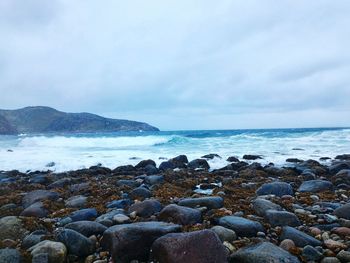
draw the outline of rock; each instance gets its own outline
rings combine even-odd
[[[298,218],[295,214],[285,211],[267,210],[264,217],[267,221],[272,227],[279,226],[298,226],[301,224]]]
[[[172,263],[184,262],[199,263],[210,263],[214,262],[219,263],[223,263],[227,262],[227,253],[219,238],[213,231],[207,230],[200,230],[202,231],[197,231],[185,233],[173,233],[162,236],[155,241],[152,246],[152,259],[157,262]]]
[[[56,237],[57,241],[62,242],[66,246],[68,250],[68,254],[76,255],[76,256],[80,257],[84,257],[94,253],[95,249],[95,244],[88,238],[78,232],[71,229],[61,229],[56,233]]]
[[[335,182],[336,185],[343,184],[345,184],[350,185],[350,169],[342,169],[344,170],[340,170],[336,175],[332,177]]]
[[[293,240],[296,246],[301,247],[305,247],[306,245],[317,246],[321,246],[321,242],[318,240],[307,234],[292,227],[286,226],[282,228],[282,232],[280,236],[280,240],[289,239]]]
[[[333,185],[331,182],[324,180],[309,180],[311,181],[306,181],[302,183],[298,190],[300,192],[309,192],[313,193],[331,190],[333,190]]]
[[[340,218],[342,218],[350,220],[350,203],[348,203],[334,210],[334,214]]]
[[[337,163],[332,165],[328,167],[330,173],[334,175],[341,171],[341,170],[346,169],[350,169],[350,165],[348,163],[340,162],[342,163]]]
[[[115,209],[106,213],[101,215],[102,216],[97,217],[95,221],[100,223],[108,227],[111,227],[109,226],[113,225],[113,219],[115,215],[120,214],[124,214],[124,210],[119,209]]]
[[[23,197],[22,202],[23,207],[26,208],[35,203],[39,201],[49,200],[54,201],[58,199],[59,198],[59,194],[58,193],[46,190],[35,190],[30,192],[29,192]]]
[[[7,248],[3,249],[0,249],[0,262],[3,263],[20,263],[21,261],[21,256],[18,250],[16,249],[12,249]]]
[[[226,161],[231,162],[239,162],[239,159],[233,156],[229,156],[231,157],[228,157]]]
[[[246,160],[251,160],[264,159],[259,155],[244,155],[242,158]]]
[[[162,184],[164,181],[164,176],[162,175],[152,175],[145,177],[145,182],[150,185]]]
[[[288,158],[287,157],[286,162],[295,163],[300,163],[304,161],[297,158]]]
[[[90,183],[88,182],[83,182],[85,183],[74,184],[69,187],[69,190],[73,193],[84,192],[88,192],[90,187]]]
[[[135,167],[137,169],[144,168],[148,165],[154,165],[152,166],[156,167],[156,163],[152,160],[148,159],[149,160],[143,160],[138,163]]]
[[[218,236],[222,242],[226,241],[230,242],[236,240],[237,238],[237,237],[236,233],[232,230],[218,225],[211,228],[211,230],[215,232]]]
[[[25,235],[27,231],[24,227],[22,222],[18,217],[14,216],[8,216],[0,218],[0,241],[7,239],[22,239]]]
[[[130,221],[131,221],[129,217],[123,214],[118,214],[113,217],[113,221],[117,224],[121,224],[130,223]]]
[[[35,217],[42,218],[47,216],[49,212],[48,211],[44,206],[42,202],[39,201],[39,202],[34,203],[21,212],[20,216],[31,217]]]
[[[218,223],[222,226],[233,230],[238,236],[245,237],[251,237],[256,236],[257,232],[262,231],[260,232],[264,232],[264,229],[262,225],[258,222],[246,219],[242,217],[232,216],[225,216],[220,218]]]
[[[121,186],[125,185],[129,187],[133,187],[132,188],[140,186],[140,183],[134,180],[124,179],[120,179],[122,180],[118,180],[116,184],[119,186]]]
[[[283,182],[274,182],[270,183],[266,183],[261,186],[257,191],[256,193],[258,196],[263,195],[268,195],[272,194],[280,197],[284,195],[294,195],[293,190],[291,185],[287,183]]]
[[[322,263],[342,263],[335,257],[326,257],[322,259],[321,262]]]
[[[22,248],[27,249],[41,242],[43,237],[46,235],[46,231],[42,230],[38,230],[33,232],[32,233],[24,238],[21,245],[22,245]]]
[[[221,156],[217,154],[208,154],[203,156],[200,158],[209,159],[220,158],[221,160]]]
[[[136,169],[134,166],[130,165],[122,165],[124,166],[120,166],[114,169],[113,172],[114,173],[126,175],[133,173],[133,172],[137,170]]]
[[[341,154],[343,155],[338,155],[334,158],[340,160],[345,160],[349,161],[350,159],[350,154]]]
[[[181,206],[185,206],[194,208],[197,207],[206,207],[209,209],[217,209],[223,207],[223,199],[222,197],[214,196],[213,197],[209,197],[191,198],[186,198],[179,201],[181,202],[177,203]]]
[[[253,210],[255,211],[257,215],[262,216],[264,216],[267,210],[273,210],[280,211],[282,210],[281,206],[270,201],[262,198],[256,198],[252,203]]]
[[[150,164],[145,167],[144,168],[144,172],[148,175],[156,174],[158,173],[158,169],[153,165]]]
[[[91,221],[78,221],[70,223],[66,225],[65,224],[65,228],[74,230],[87,237],[89,237],[93,235],[98,235],[103,234],[103,233],[107,228],[107,227],[97,222]]]
[[[94,208],[85,208],[87,209],[83,209],[72,212],[69,217],[71,218],[73,222],[76,221],[92,220],[95,219],[98,215],[97,210]]]
[[[338,227],[334,229],[333,228],[332,232],[340,236],[350,236],[350,228],[346,227]]]
[[[166,161],[162,162],[159,166],[159,170],[164,171],[168,170],[172,170],[176,168],[174,164],[172,163],[174,162],[169,161]]]
[[[65,245],[60,242],[56,242],[47,240],[44,240],[32,247],[28,250],[34,258],[36,255],[43,254],[47,254],[50,263],[65,263],[66,261],[67,250],[65,246]]]
[[[122,199],[120,200],[114,200],[108,203],[107,203],[106,207],[109,208],[113,208],[124,209],[131,205],[131,200],[129,199]]]
[[[162,209],[158,217],[161,221],[172,222],[177,224],[188,225],[199,223],[202,221],[201,217],[201,213],[199,210],[174,204],[171,204]]]
[[[49,185],[48,186],[49,189],[60,188],[62,188],[70,184],[71,184],[72,180],[71,178],[65,177],[66,178],[62,178],[54,182]]]
[[[345,263],[350,262],[350,251],[341,250],[337,255],[337,258],[343,263]]]
[[[66,200],[65,202],[65,206],[69,208],[83,208],[85,207],[87,202],[87,197],[85,196],[79,195],[77,196],[73,196]]]
[[[328,248],[333,251],[344,249],[348,248],[347,247],[346,245],[338,241],[332,240],[333,239],[328,239],[324,241],[324,245]]]
[[[182,226],[163,222],[141,222],[139,223],[127,224],[112,226],[105,231],[101,242],[102,246],[105,250],[109,250],[114,262],[129,262],[133,260],[146,261],[148,260],[149,255],[152,244],[156,239],[166,234],[173,232],[179,232]]]
[[[137,216],[144,217],[149,217],[152,215],[161,211],[162,207],[161,203],[158,200],[154,199],[151,199],[140,202],[132,204],[127,212],[131,213],[135,211]]]
[[[249,246],[241,249],[237,252],[231,255],[229,262],[249,263],[253,262],[256,263],[266,263],[270,262],[277,263],[299,263],[298,258],[292,255],[288,252],[271,243],[267,242],[264,242]]]
[[[188,163],[188,168],[193,169],[203,169],[208,170],[210,167],[208,163],[205,159],[195,159]]]
[[[316,249],[313,247],[309,245],[308,245],[303,248],[302,257],[307,261],[319,261],[324,257],[322,253],[321,253]]]
[[[293,251],[293,249],[294,251],[296,247],[294,241],[290,239],[286,239],[282,241],[279,246],[283,249],[289,252]]]
[[[131,198],[136,199],[145,200],[143,199],[150,198],[152,195],[151,191],[144,187],[141,187],[141,186],[132,190],[130,193]]]

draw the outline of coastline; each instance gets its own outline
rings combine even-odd
[[[38,172],[22,173],[14,170],[0,173],[0,245],[28,262],[40,256],[34,246],[39,246],[41,252],[50,249],[62,251],[55,254],[57,262],[63,262],[68,259],[73,262],[85,259],[85,262],[107,262],[112,258],[114,262],[147,261],[153,259],[163,262],[181,262],[180,252],[187,253],[186,260],[192,262],[204,255],[208,262],[228,262],[246,262],[260,256],[271,260],[282,256],[293,262],[301,262],[306,259],[320,262],[325,257],[346,257],[350,244],[350,155],[345,154],[329,160],[327,164],[314,160],[289,159],[290,167],[257,164],[258,156],[246,155],[244,159],[230,158],[230,164],[220,169],[210,170],[207,160],[216,156],[209,154],[205,158],[190,160],[184,155],[167,160],[157,167],[153,160],[142,160],[136,166],[126,165],[111,169],[99,166],[59,173],[51,172]],[[198,239],[206,242],[206,252],[198,243]],[[173,243],[172,236],[175,232],[178,247]],[[259,254],[262,248],[270,251],[263,255]],[[42,240],[52,240],[49,244]]]

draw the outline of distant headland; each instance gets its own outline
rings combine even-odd
[[[53,108],[42,106],[33,106],[15,110],[0,110],[0,134],[7,135],[14,135],[24,133],[45,133],[66,132],[79,133],[102,132],[129,131],[159,131],[159,129],[146,123],[120,119],[112,119],[89,113],[68,113],[57,110]]]

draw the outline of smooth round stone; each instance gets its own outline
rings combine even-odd
[[[18,250],[16,249],[4,248],[6,249],[0,249],[0,262],[3,263],[20,263],[21,261],[21,256]]]
[[[226,227],[230,229],[234,230],[237,235],[243,237],[251,237],[256,236],[257,232],[262,231],[260,232],[264,232],[264,228],[263,227],[259,222],[246,219],[247,218],[232,216],[225,216],[219,219],[219,225]]]
[[[342,262],[350,262],[350,251],[341,250],[337,255],[337,258]]]
[[[294,244],[293,240],[289,239],[284,239],[280,244],[279,246],[283,249],[287,251],[290,251],[296,248],[295,243]]]
[[[222,242],[226,241],[230,241],[228,242],[235,240],[237,237],[236,233],[232,230],[221,226],[215,226],[210,229],[215,232],[218,236]]]
[[[69,229],[60,229],[56,235],[56,239],[61,242],[65,244],[68,250],[69,254],[75,255],[79,257],[82,257],[87,256],[95,252],[95,244],[89,239],[83,235],[76,231]]]
[[[334,229],[333,228],[332,232],[337,234],[341,236],[350,236],[350,228],[346,227],[338,227]]]
[[[342,263],[335,257],[326,257],[322,259],[321,262],[322,263]]]
[[[129,217],[123,214],[118,214],[113,217],[113,221],[117,224],[122,224],[129,223],[131,221]]]
[[[314,236],[321,235],[322,232],[319,228],[313,227],[310,228],[310,233]]]
[[[313,247],[309,245],[308,245],[303,248],[303,250],[302,255],[304,259],[306,259],[308,261],[318,261],[322,259],[324,257],[322,253],[321,253],[316,249]]]
[[[66,200],[65,205],[66,207],[71,208],[84,208],[86,205],[87,201],[87,197],[80,195],[76,196],[73,196]]]
[[[0,218],[0,241],[4,240],[5,239],[22,239],[25,235],[27,231],[24,229],[22,221],[17,217],[15,216],[5,216],[7,217]]]
[[[324,244],[325,246],[333,251],[337,250],[346,249],[347,247],[346,245],[338,241],[332,240],[333,239],[328,239],[324,241]]]
[[[67,249],[66,248],[64,244],[60,242],[56,242],[47,240],[44,240],[27,250],[32,253],[30,254],[34,257],[37,255],[42,254],[46,254],[48,255],[48,259],[50,263],[62,263],[66,262]]]

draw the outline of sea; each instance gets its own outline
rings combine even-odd
[[[86,168],[96,165],[101,165],[112,169],[118,166],[130,164],[134,165],[143,159],[153,159],[158,165],[165,160],[184,153],[190,161],[207,154],[214,153],[220,156],[208,161],[212,169],[218,169],[228,164],[227,157],[234,156],[241,159],[243,155],[248,154],[260,155],[264,159],[257,160],[263,164],[272,163],[278,166],[289,165],[284,161],[288,158],[311,159],[318,160],[322,157],[334,158],[338,154],[350,153],[350,128],[309,128],[299,129],[253,129],[231,130],[205,130],[149,132],[143,131],[129,132],[75,134],[21,134],[17,136],[0,136],[0,170],[6,171],[15,169],[23,172],[51,170],[57,172]]]

